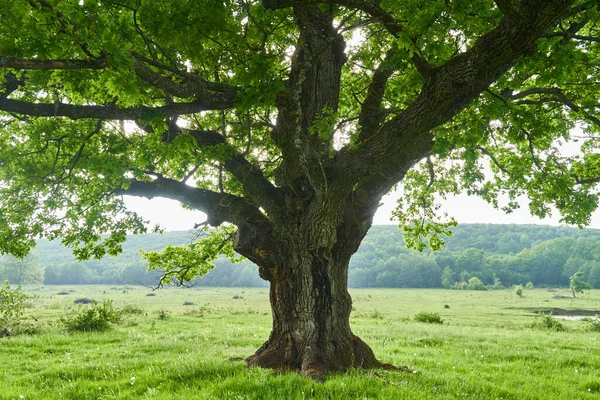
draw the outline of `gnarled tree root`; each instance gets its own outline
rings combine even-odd
[[[313,356],[296,348],[294,344],[289,341],[279,341],[271,339],[263,344],[256,353],[246,359],[247,366],[256,366],[286,372],[296,371],[317,381],[322,382],[326,374],[331,371],[342,371],[352,367],[364,369],[373,369],[377,368],[400,371],[410,371],[407,366],[397,366],[377,360],[371,348],[358,337],[354,336],[349,346],[342,346],[333,354],[323,354],[316,350]],[[345,351],[340,351],[345,347]]]

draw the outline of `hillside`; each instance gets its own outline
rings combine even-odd
[[[349,285],[353,287],[437,287],[452,285],[475,276],[488,285],[501,283],[505,285],[524,284],[531,281],[535,286],[567,286],[569,276],[580,270],[594,287],[600,287],[600,230],[531,225],[464,224],[455,228],[454,236],[448,239],[444,249],[435,253],[427,251],[420,253],[405,248],[401,231],[395,226],[386,225],[373,227],[365,238],[361,247],[350,262]],[[40,241],[34,252],[43,266],[45,284],[138,284],[155,285],[160,271],[148,272],[138,249],[159,250],[170,244],[183,244],[194,240],[194,232],[183,231],[132,236],[125,242],[122,255],[78,263],[69,249],[56,242]],[[219,260],[215,269],[194,284],[202,286],[267,286],[259,277],[255,266],[249,260],[233,265],[226,260]],[[0,280],[5,279],[2,275],[2,261],[0,261]]]

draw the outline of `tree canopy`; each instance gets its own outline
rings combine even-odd
[[[312,187],[335,189],[336,178],[350,186],[365,207],[376,207],[379,197],[404,177],[405,194],[397,215],[402,223],[438,221],[433,196],[465,189],[495,203],[498,192],[528,196],[532,213],[544,217],[553,203],[567,222],[584,225],[599,201],[595,185],[600,175],[598,148],[598,31],[596,2],[434,1],[425,7],[418,1],[322,1],[328,6],[319,8],[319,1],[218,1],[214,0],[62,2],[21,0],[8,2],[1,11],[4,24],[0,38],[3,92],[0,103],[3,114],[0,156],[2,223],[1,251],[24,255],[35,236],[63,237],[67,244],[80,245],[81,258],[117,251],[126,231],[142,232],[145,228],[136,216],[125,211],[117,194],[170,197],[207,212],[211,224],[281,217],[282,190],[303,175]],[[318,19],[333,19],[330,35],[336,38],[340,85],[299,115],[298,109],[309,88],[298,91],[308,67],[298,43],[323,21]],[[571,157],[561,154],[561,147],[576,140],[579,152]],[[302,132],[289,133],[285,126],[302,118]],[[97,243],[102,232],[112,232],[110,239]],[[490,161],[492,173],[483,169]]]
[[[405,193],[395,214],[406,232],[408,246],[439,248],[452,220],[439,211],[434,197],[466,190],[510,212],[520,195],[527,196],[532,214],[544,217],[553,203],[568,224],[585,225],[598,203],[600,172],[598,101],[598,1],[572,0],[383,1],[345,0],[102,0],[98,1],[10,0],[0,8],[0,66],[3,71],[0,99],[0,236],[0,251],[22,256],[33,246],[35,237],[62,238],[81,259],[117,253],[128,232],[144,232],[147,228],[137,215],[125,209],[120,196],[168,197],[206,213],[209,226],[230,225],[202,243],[147,256],[151,263],[166,265],[170,279],[186,280],[208,270],[218,251],[237,252],[258,264],[261,277],[270,282],[274,321],[272,338],[248,362],[253,365],[291,367],[320,376],[325,370],[378,365],[369,348],[349,331],[350,297],[346,290],[348,262],[371,225],[382,196],[400,182]],[[499,193],[506,193],[513,200],[505,206],[497,203]],[[575,142],[575,152],[561,152]]]

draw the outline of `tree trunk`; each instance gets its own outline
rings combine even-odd
[[[248,358],[248,364],[269,368],[287,370],[297,370],[306,375],[319,379],[329,370],[342,370],[352,367],[362,367],[366,368],[382,366],[376,359],[369,346],[352,333],[349,323],[352,301],[347,289],[347,279],[348,263],[325,262],[309,255],[301,257],[297,255],[292,257],[286,274],[276,274],[271,281],[270,296],[273,319],[273,327],[268,341],[252,356]]]
[[[336,212],[321,210],[315,213],[309,211],[305,214],[314,217],[297,224],[288,224],[285,240],[279,239],[280,249],[272,249],[278,260],[269,268],[258,266],[261,276],[270,281],[270,299],[273,321],[272,331],[268,339],[256,353],[247,359],[248,365],[283,370],[296,370],[319,381],[328,371],[343,370],[352,367],[370,368],[375,367],[396,368],[391,365],[379,362],[368,345],[352,333],[349,322],[353,302],[347,289],[348,266],[351,255],[355,252],[371,224],[371,216],[361,221],[348,206],[339,218],[330,217]]]

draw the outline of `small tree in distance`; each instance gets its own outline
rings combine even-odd
[[[587,282],[583,280],[583,272],[578,272],[569,278],[570,288],[572,292],[573,297],[576,298],[576,293],[582,293],[586,290],[591,290],[592,286]]]
[[[218,253],[240,254],[257,264],[260,276],[269,282],[273,324],[268,340],[247,361],[249,365],[297,371],[320,378],[328,371],[385,366],[350,328],[351,298],[347,289],[348,263],[371,226],[382,197],[400,183],[403,195],[394,214],[403,227],[409,247],[439,249],[455,221],[439,211],[435,198],[468,190],[498,207],[498,194],[507,193],[512,200],[502,209],[512,211],[519,196],[526,195],[531,213],[544,218],[554,204],[566,223],[585,225],[598,204],[600,118],[597,114],[600,91],[597,1],[574,0],[380,1],[354,0],[109,0],[97,1],[13,0],[0,7],[2,30],[0,42],[0,252],[24,256],[39,237],[60,238],[82,259],[118,253],[128,232],[145,232],[147,224],[124,206],[122,196],[167,197],[207,214],[204,224],[219,228],[208,239],[160,254],[147,253],[151,266],[167,269],[163,281],[183,283],[209,271]],[[560,152],[576,145],[582,154],[570,157]],[[584,128],[574,137],[573,126]]]

